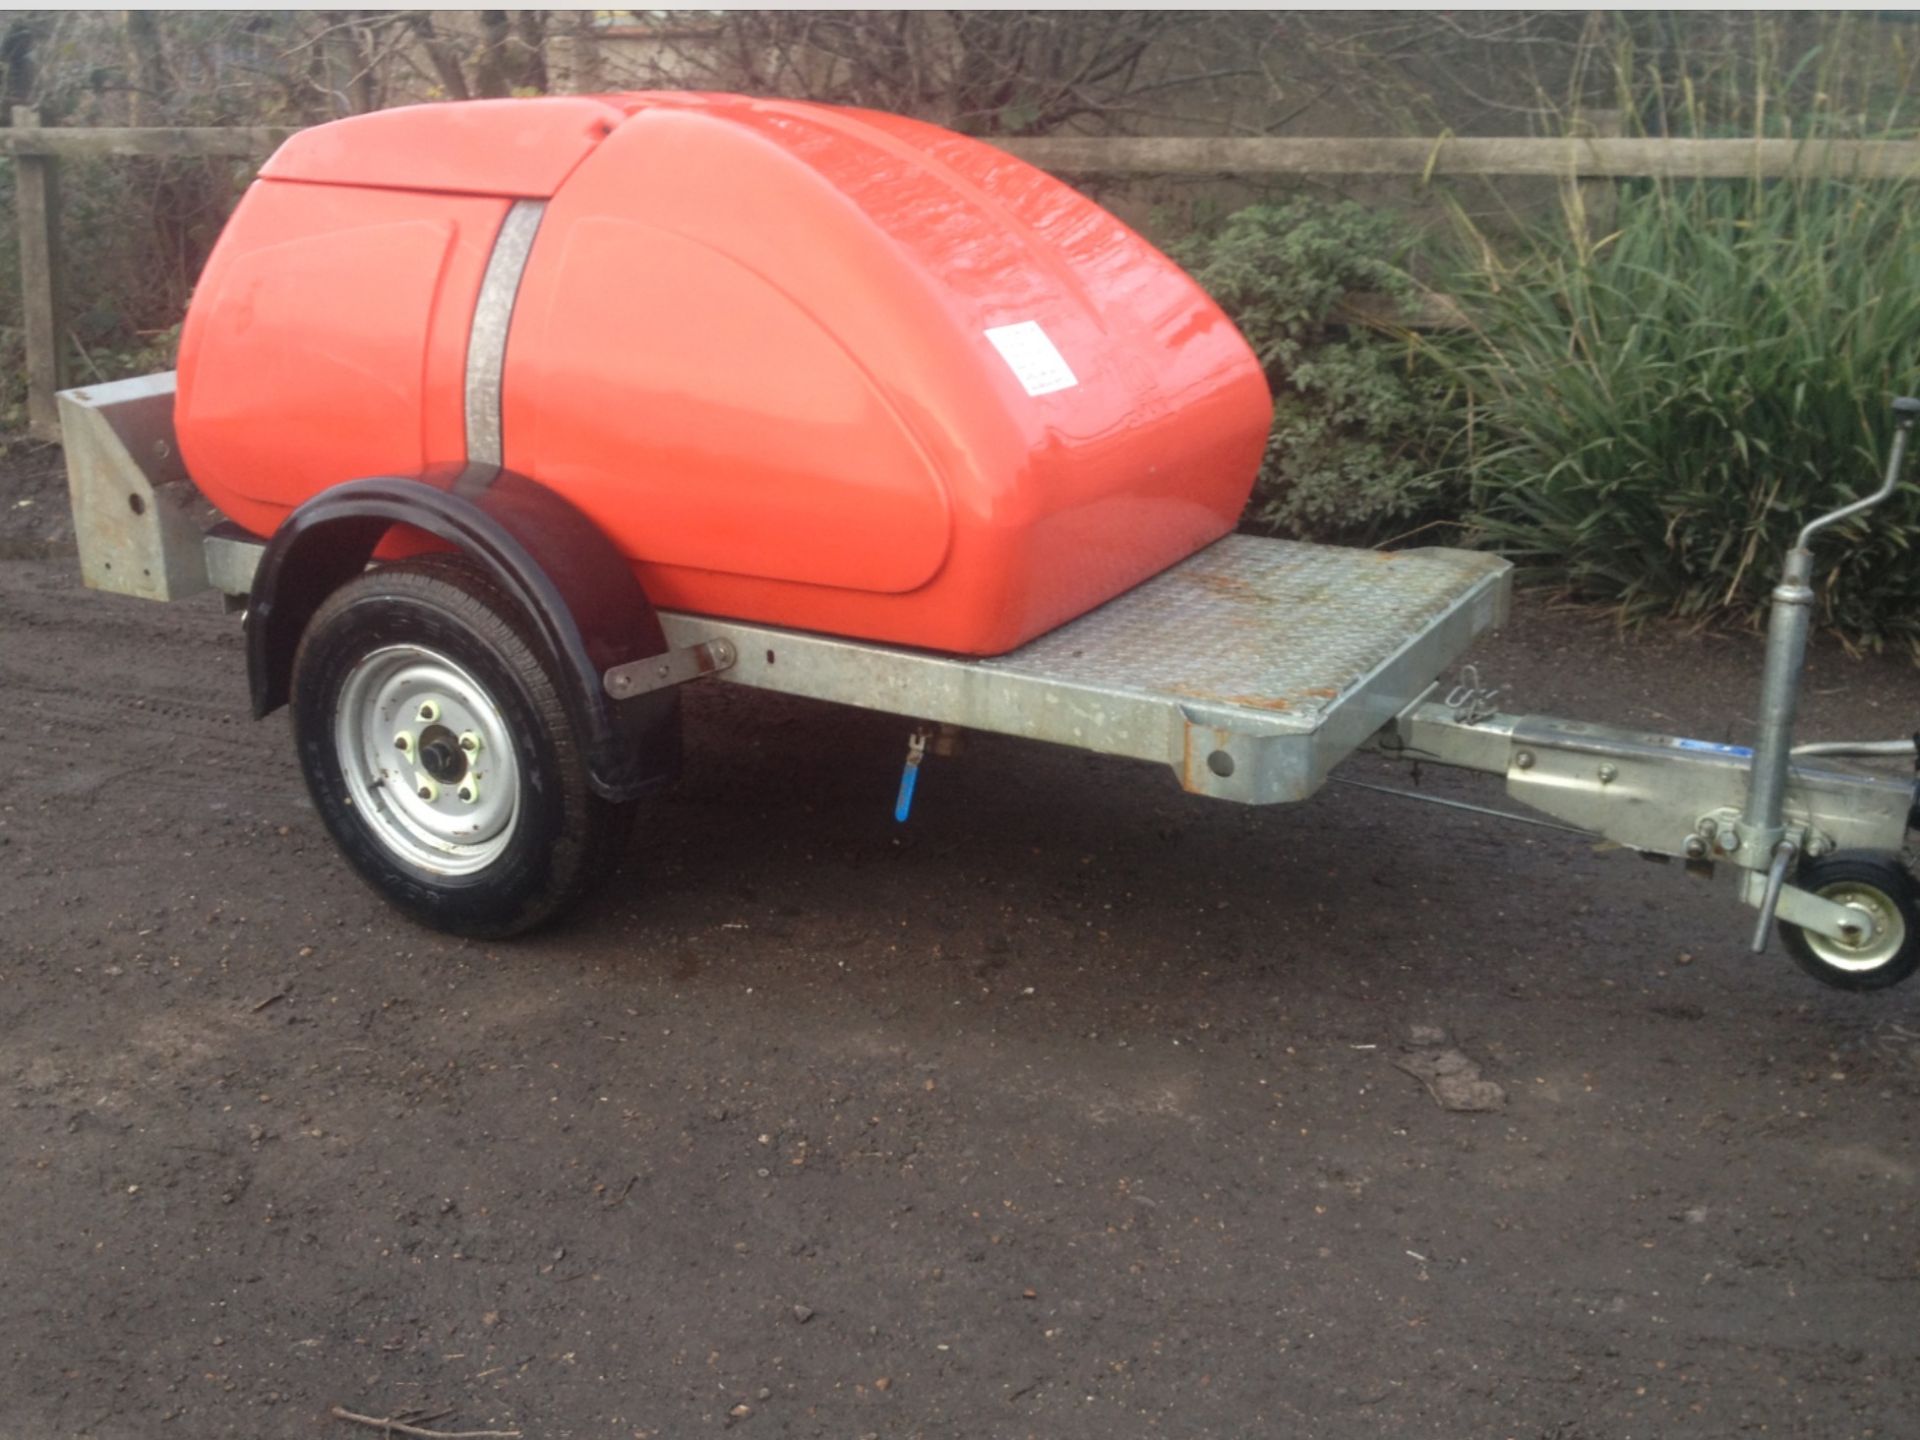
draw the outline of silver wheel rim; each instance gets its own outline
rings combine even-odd
[[[1869,920],[1868,932],[1857,945],[1807,929],[1801,931],[1811,951],[1824,963],[1838,970],[1856,973],[1872,971],[1888,963],[1900,952],[1905,940],[1905,926],[1897,906],[1881,890],[1858,882],[1837,882],[1816,892],[1823,898],[1863,913]]]
[[[416,645],[382,647],[360,658],[345,680],[335,709],[335,747],[351,801],[377,839],[396,858],[430,874],[453,876],[473,874],[495,861],[511,842],[519,820],[519,775],[511,732],[492,697],[470,674],[447,657]]]

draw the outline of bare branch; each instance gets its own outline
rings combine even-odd
[[[420,41],[448,98],[459,100],[470,99],[472,94],[458,55],[451,42],[437,32],[431,13],[415,11],[408,13],[407,20]]]

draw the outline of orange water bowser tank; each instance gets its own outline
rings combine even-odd
[[[239,524],[264,536],[304,499],[338,482],[453,465],[505,467],[561,493],[605,531],[658,606],[964,653],[999,653],[1094,607],[1231,530],[1247,498],[1272,416],[1261,368],[1232,323],[1180,269],[1096,203],[995,147],[924,124],[868,111],[715,94],[636,94],[421,105],[355,117],[296,134],[268,162],[217,242],[181,338],[176,423],[184,461],[205,495]]]

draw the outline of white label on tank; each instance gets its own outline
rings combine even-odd
[[[995,347],[1030,396],[1040,396],[1076,386],[1079,381],[1038,322],[1026,322],[986,329],[984,335]]]

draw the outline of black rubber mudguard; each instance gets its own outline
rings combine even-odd
[[[674,778],[680,757],[678,700],[672,689],[617,701],[605,693],[601,676],[614,666],[664,653],[669,648],[652,605],[627,562],[594,524],[568,501],[528,478],[507,472],[453,466],[412,477],[373,477],[349,481],[317,494],[294,510],[268,540],[254,578],[248,607],[247,646],[252,710],[258,719],[288,702],[295,652],[310,618],[331,591],[366,568],[383,536],[395,525],[409,525],[452,546],[489,572],[531,618],[560,668],[595,792],[614,802],[634,798]]]

